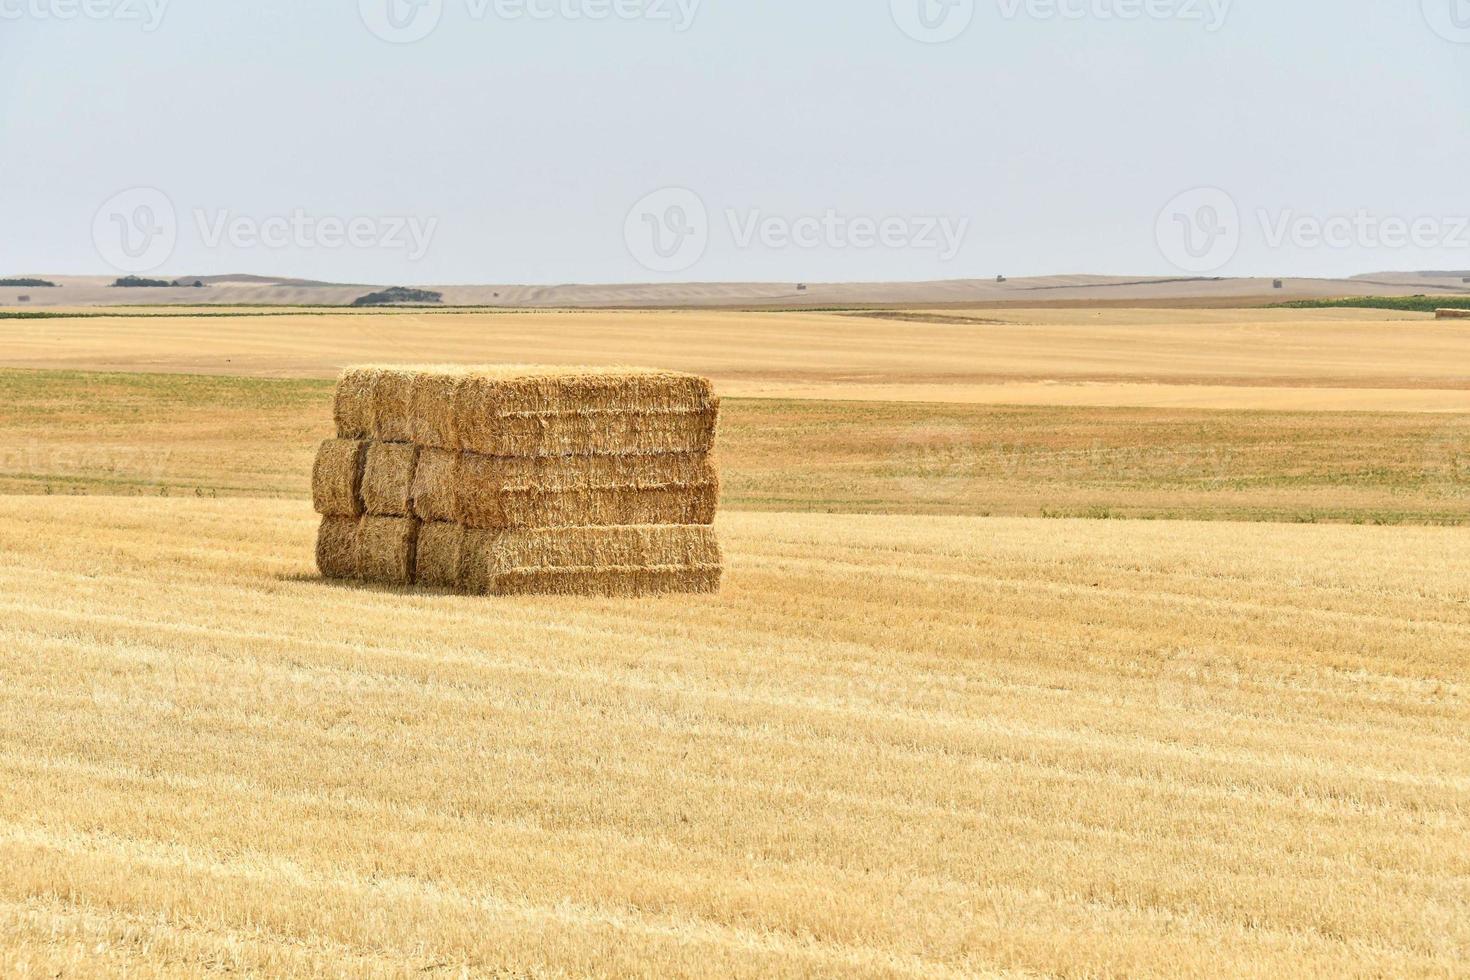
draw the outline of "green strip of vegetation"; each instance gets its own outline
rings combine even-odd
[[[1434,296],[1416,295],[1404,297],[1357,297],[1337,299],[1303,300],[1272,304],[1271,308],[1310,309],[1345,308],[1378,309],[1411,312],[1433,312],[1438,309],[1470,309],[1470,296]]]

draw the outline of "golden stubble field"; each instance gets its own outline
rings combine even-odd
[[[1078,336],[1071,358],[1061,332],[1013,323],[1008,356],[985,323],[917,323],[947,353],[893,344],[890,369],[871,359],[862,332],[910,325],[836,316],[781,337],[719,324],[691,347],[676,342],[688,319],[635,346],[627,322],[479,319],[451,344],[440,321],[382,320],[391,333],[412,322],[423,359],[585,359],[627,345],[625,359],[692,368],[703,357],[725,384],[817,384],[823,398],[730,399],[726,474],[739,499],[720,518],[731,571],[718,598],[493,601],[325,584],[311,566],[314,521],[296,464],[327,425],[321,382],[334,359],[381,354],[323,317],[15,321],[0,345],[0,367],[68,367],[69,373],[0,370],[0,552],[0,975],[660,976],[1464,976],[1470,956],[1470,530],[1450,524],[1465,501],[1464,414],[1318,411],[1303,392],[1424,392],[1450,406],[1466,394],[1461,332],[1369,315],[1260,325],[1278,312],[1197,313],[1104,313],[1095,345],[1077,311],[1046,313]],[[1066,392],[1105,386],[1243,390],[1291,409],[1087,407]],[[1060,386],[1061,403],[986,409],[985,400],[861,401],[908,384],[971,392],[990,384]],[[1153,515],[1175,506],[1210,522],[946,516],[1034,506],[1045,497]],[[1308,526],[1224,518],[1289,519],[1300,510],[1399,526]],[[945,431],[985,432],[957,478]],[[98,368],[231,374],[248,378],[85,374]],[[942,438],[913,452],[911,430],[938,424]]]
[[[726,517],[731,585],[718,599],[485,601],[324,585],[309,565],[313,520],[305,505],[259,501],[11,500],[0,502],[6,682],[0,696],[0,964],[9,975],[316,971],[344,975],[826,975],[830,976],[1460,974],[1470,951],[1470,677],[1470,530],[764,515]]]

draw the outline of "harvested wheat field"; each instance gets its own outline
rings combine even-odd
[[[1470,404],[1470,321],[1436,321],[1432,315],[1375,310],[1011,309],[927,312],[567,311],[323,313],[293,315],[168,317],[143,315],[7,321],[0,339],[0,365],[8,367],[332,378],[344,367],[363,362],[528,362],[571,365],[651,364],[711,377],[723,396],[905,402],[1284,411],[1467,412]]]
[[[1380,528],[729,513],[720,522],[731,571],[723,594],[645,599],[473,598],[322,582],[311,562],[316,520],[305,500],[0,499],[4,615],[0,627],[0,975],[264,973],[434,977],[438,975],[973,976],[1464,975],[1470,943],[1470,534],[1459,528]]]

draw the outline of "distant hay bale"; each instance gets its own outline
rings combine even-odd
[[[368,444],[362,440],[334,439],[324,441],[320,446],[314,467],[312,484],[315,509],[320,515],[357,518],[363,514],[361,491]]]
[[[358,578],[368,582],[393,585],[408,585],[413,584],[420,522],[413,518],[369,517],[362,518],[358,529],[356,545],[356,573]]]
[[[454,476],[454,519],[474,529],[673,524],[706,525],[713,522],[719,499],[719,481],[715,466],[707,454],[672,454],[645,456],[492,457],[465,453]]]
[[[711,527],[661,526],[547,529],[516,531],[466,531],[462,543],[460,586],[470,593],[494,595],[546,591],[568,594],[641,594],[678,591],[711,591],[718,588],[722,558],[716,535]]]
[[[324,577],[334,579],[351,579],[357,575],[357,560],[359,521],[353,518],[333,516],[325,516],[320,523],[316,552],[317,566]]]
[[[340,377],[336,388],[334,402],[334,417],[339,438],[359,440],[371,438],[373,434],[373,403],[372,388],[376,371],[370,368],[348,368]]]
[[[456,501],[457,482],[462,454],[451,450],[426,448],[420,450],[414,474],[412,488],[412,503],[415,516],[426,522],[450,522],[458,520]]]
[[[414,436],[414,427],[410,420],[410,412],[412,389],[417,372],[408,368],[382,368],[374,371],[371,388],[374,438],[383,442],[411,442]]]
[[[462,526],[453,523],[431,522],[422,524],[418,533],[415,575],[417,583],[430,588],[453,589],[457,587],[459,580],[461,557],[461,547],[465,532]]]
[[[372,516],[395,517],[411,516],[414,475],[419,449],[410,443],[372,443],[368,450],[362,484],[362,495],[366,512]]]
[[[1436,310],[1436,319],[1470,319],[1470,309],[1448,308],[1441,308]]]

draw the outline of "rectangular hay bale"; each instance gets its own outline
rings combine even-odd
[[[717,469],[708,454],[672,454],[645,456],[495,457],[464,453],[453,478],[455,519],[471,528],[486,529],[670,524],[689,525],[712,524],[720,495]]]
[[[419,448],[413,444],[374,442],[368,448],[362,484],[362,495],[366,512],[372,516],[404,517],[412,515],[412,493]]]
[[[336,516],[324,516],[320,524],[316,552],[316,558],[319,571],[324,577],[332,579],[350,579],[356,577],[358,542],[359,519]]]
[[[432,522],[421,524],[418,536],[415,575],[418,584],[429,588],[452,589],[458,587],[461,561],[461,547],[465,532],[462,526],[453,523]]]
[[[456,502],[457,481],[461,463],[461,454],[453,450],[426,448],[420,450],[412,484],[412,503],[414,514],[423,521],[450,522],[459,520]]]
[[[646,369],[500,365],[476,367],[406,365],[356,368],[344,376],[344,383],[362,373],[368,377],[372,406],[371,436],[382,441],[411,441],[427,447],[468,450],[488,455],[550,455],[586,453],[705,451],[712,445],[718,401],[708,380],[691,374]]]
[[[371,386],[373,437],[381,442],[412,442],[414,435],[414,427],[410,420],[411,395],[415,379],[419,373],[411,368],[381,368],[374,371]]]
[[[362,519],[358,528],[356,546],[356,576],[364,581],[392,585],[411,585],[414,580],[420,522],[413,518],[401,518],[368,516]]]
[[[334,418],[339,438],[360,440],[371,438],[373,434],[373,402],[372,387],[376,373],[375,369],[363,367],[346,369],[339,378],[334,394]]]
[[[461,587],[474,594],[503,595],[547,591],[563,594],[644,594],[665,591],[709,591],[718,587],[722,558],[714,528],[677,526],[627,526],[623,527],[485,531],[467,530],[463,538],[460,577]]]
[[[460,416],[459,444],[467,451],[490,456],[513,457],[550,457],[579,454],[620,454],[637,455],[708,452],[715,444],[718,421],[718,406],[690,412],[672,411],[652,412],[596,411],[557,413],[527,413],[489,417],[464,412]]]
[[[314,466],[312,483],[314,504],[317,514],[358,518],[363,512],[361,492],[368,445],[365,441],[351,439],[331,439],[321,443]]]

